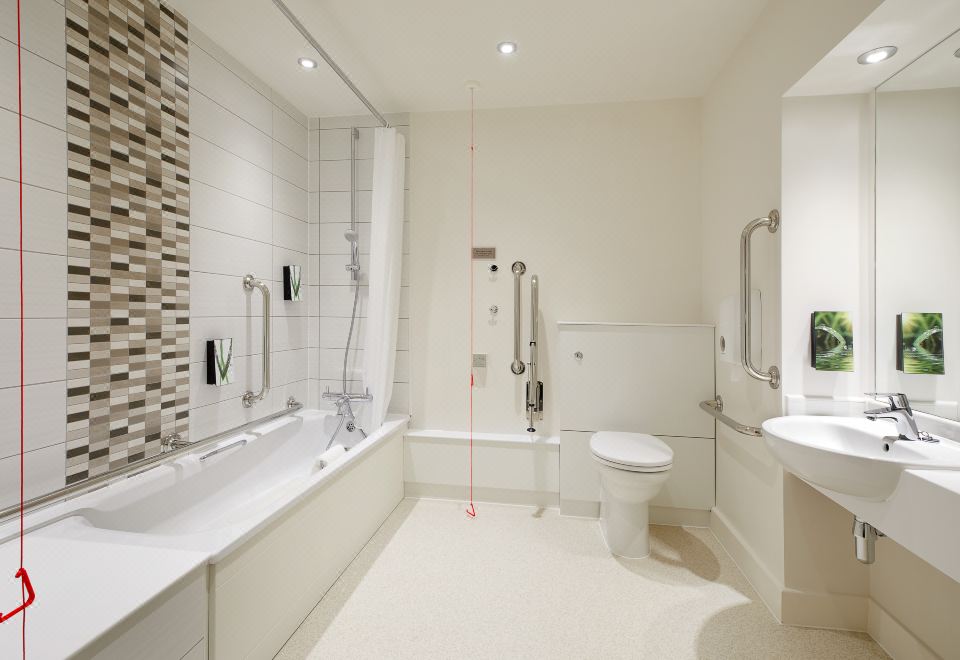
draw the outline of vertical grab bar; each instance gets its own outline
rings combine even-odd
[[[536,430],[533,425],[535,416],[539,413],[539,418],[542,419],[543,401],[543,384],[538,378],[538,343],[539,325],[538,321],[539,303],[539,281],[538,276],[534,275],[531,280],[531,322],[529,351],[530,349],[530,366],[529,379],[527,385],[527,398],[526,405],[529,417],[529,424],[527,431],[532,433]]]
[[[271,302],[269,289],[263,281],[258,279],[252,274],[247,274],[243,280],[244,291],[252,291],[256,288],[260,290],[263,296],[263,352],[262,359],[263,371],[262,386],[259,392],[247,391],[242,395],[242,404],[244,408],[250,408],[256,403],[264,399],[270,388],[271,356],[271,341],[270,337],[271,323]]]
[[[740,296],[741,344],[741,364],[748,375],[755,379],[768,382],[772,389],[778,389],[781,379],[779,369],[775,366],[771,366],[768,371],[761,371],[754,365],[751,352],[752,338],[751,265],[751,242],[752,234],[761,227],[766,227],[770,233],[776,233],[780,224],[780,215],[778,210],[774,209],[765,217],[756,218],[746,225],[741,235],[740,252],[741,279]]]
[[[514,275],[514,358],[510,368],[513,374],[518,375],[523,374],[525,370],[525,365],[520,356],[521,350],[521,277],[526,272],[526,267],[524,263],[520,261],[515,261],[512,266],[512,271]]]

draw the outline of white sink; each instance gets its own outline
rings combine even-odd
[[[885,420],[871,421],[865,418],[820,416],[788,416],[766,420],[762,425],[763,435],[770,450],[788,471],[815,485],[841,493],[875,501],[886,500],[894,492],[904,469],[945,469],[960,470],[960,446],[947,442],[898,441],[896,423]]]

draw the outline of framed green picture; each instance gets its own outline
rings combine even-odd
[[[909,374],[922,374],[941,375],[945,374],[943,327],[942,313],[922,312],[900,313],[897,318],[897,369]]]
[[[852,320],[849,312],[841,311],[819,311],[811,313],[811,366],[818,370],[827,371],[850,372],[854,371],[854,350]]]

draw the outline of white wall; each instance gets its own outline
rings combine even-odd
[[[770,3],[703,100],[702,232],[702,321],[717,323],[721,318],[721,303],[739,291],[739,236],[746,222],[780,205],[782,95],[877,5],[879,0],[857,0],[841,3],[816,0],[801,3],[777,0]],[[762,443],[719,425],[717,443],[717,501],[715,530],[773,611],[779,615],[784,568],[784,506],[782,469]],[[744,423],[755,424],[781,413],[781,394],[761,382],[748,379],[740,365],[717,360],[717,390],[724,398],[728,414]],[[754,286],[763,290],[763,315],[764,369],[771,363],[780,364],[779,238],[761,233],[754,240]],[[784,215],[784,225],[792,220]]]
[[[700,314],[700,240],[698,231],[700,176],[700,104],[696,99],[672,101],[478,111],[477,117],[477,198],[476,245],[497,247],[498,274],[490,275],[486,260],[473,263],[476,291],[475,352],[488,354],[488,368],[477,370],[474,397],[475,431],[519,434],[525,430],[522,400],[525,377],[510,373],[513,350],[513,285],[510,267],[515,260],[525,261],[528,270],[523,282],[523,359],[527,359],[530,275],[540,276],[542,379],[545,385],[545,420],[537,424],[538,433],[556,434],[556,383],[552,381],[558,319],[647,322],[698,322]],[[469,360],[468,172],[469,116],[466,112],[411,114],[411,399],[414,427],[460,431],[467,429]],[[494,303],[501,310],[494,317],[487,309]]]
[[[352,392],[362,391],[361,376],[368,289],[374,135],[375,120],[368,116],[311,119],[309,137],[309,250],[310,256],[309,283],[309,342],[308,360],[312,405],[323,405],[319,395],[328,388],[332,393],[342,390],[343,351],[346,347],[355,290],[344,266],[350,261],[350,245],[344,238],[344,231],[350,227],[350,128],[359,127],[357,150],[357,212],[361,261],[361,283],[357,326],[354,331],[348,363],[348,389]],[[403,267],[394,384],[390,404],[390,412],[409,412],[410,361],[409,356],[409,222],[404,218]],[[389,123],[407,138],[407,161],[409,170],[409,121],[406,115],[388,116]],[[405,177],[406,196],[409,196],[409,177]]]
[[[192,439],[198,439],[282,408],[288,396],[307,401],[307,301],[289,302],[283,301],[282,266],[299,264],[307,273],[307,119],[195,28],[190,29],[191,227],[191,362],[190,431]],[[262,380],[262,298],[259,292],[247,293],[242,288],[242,276],[251,272],[268,283],[272,296],[272,389],[266,400],[246,410],[239,400],[245,390],[259,390]],[[205,384],[205,340],[232,336],[236,363],[236,383],[222,388]]]
[[[64,486],[66,425],[67,206],[66,93],[64,7],[53,0],[36,0],[22,4],[22,31],[24,175],[25,386],[26,498]],[[6,284],[0,294],[0,416],[7,421],[0,435],[0,509],[19,499],[19,293],[17,284],[19,277],[18,158],[16,1],[0,1],[0,145],[0,276]]]
[[[783,177],[782,210],[786,219],[781,230],[783,394],[813,397],[860,398],[874,386],[873,287],[860,285],[872,282],[873,264],[872,216],[873,208],[873,105],[870,95],[847,95],[785,98],[783,104]],[[854,337],[854,372],[816,371],[811,365],[810,316],[815,311],[848,311],[852,314]]]

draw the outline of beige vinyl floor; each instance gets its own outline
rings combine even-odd
[[[654,658],[819,658],[887,658],[882,649],[865,634],[780,626],[718,542],[707,529],[658,526],[651,527],[652,556],[638,560],[615,559],[606,551],[596,520],[562,517],[555,509],[479,504],[477,519],[469,519],[458,502],[404,499],[277,655],[277,659],[446,658]]]

